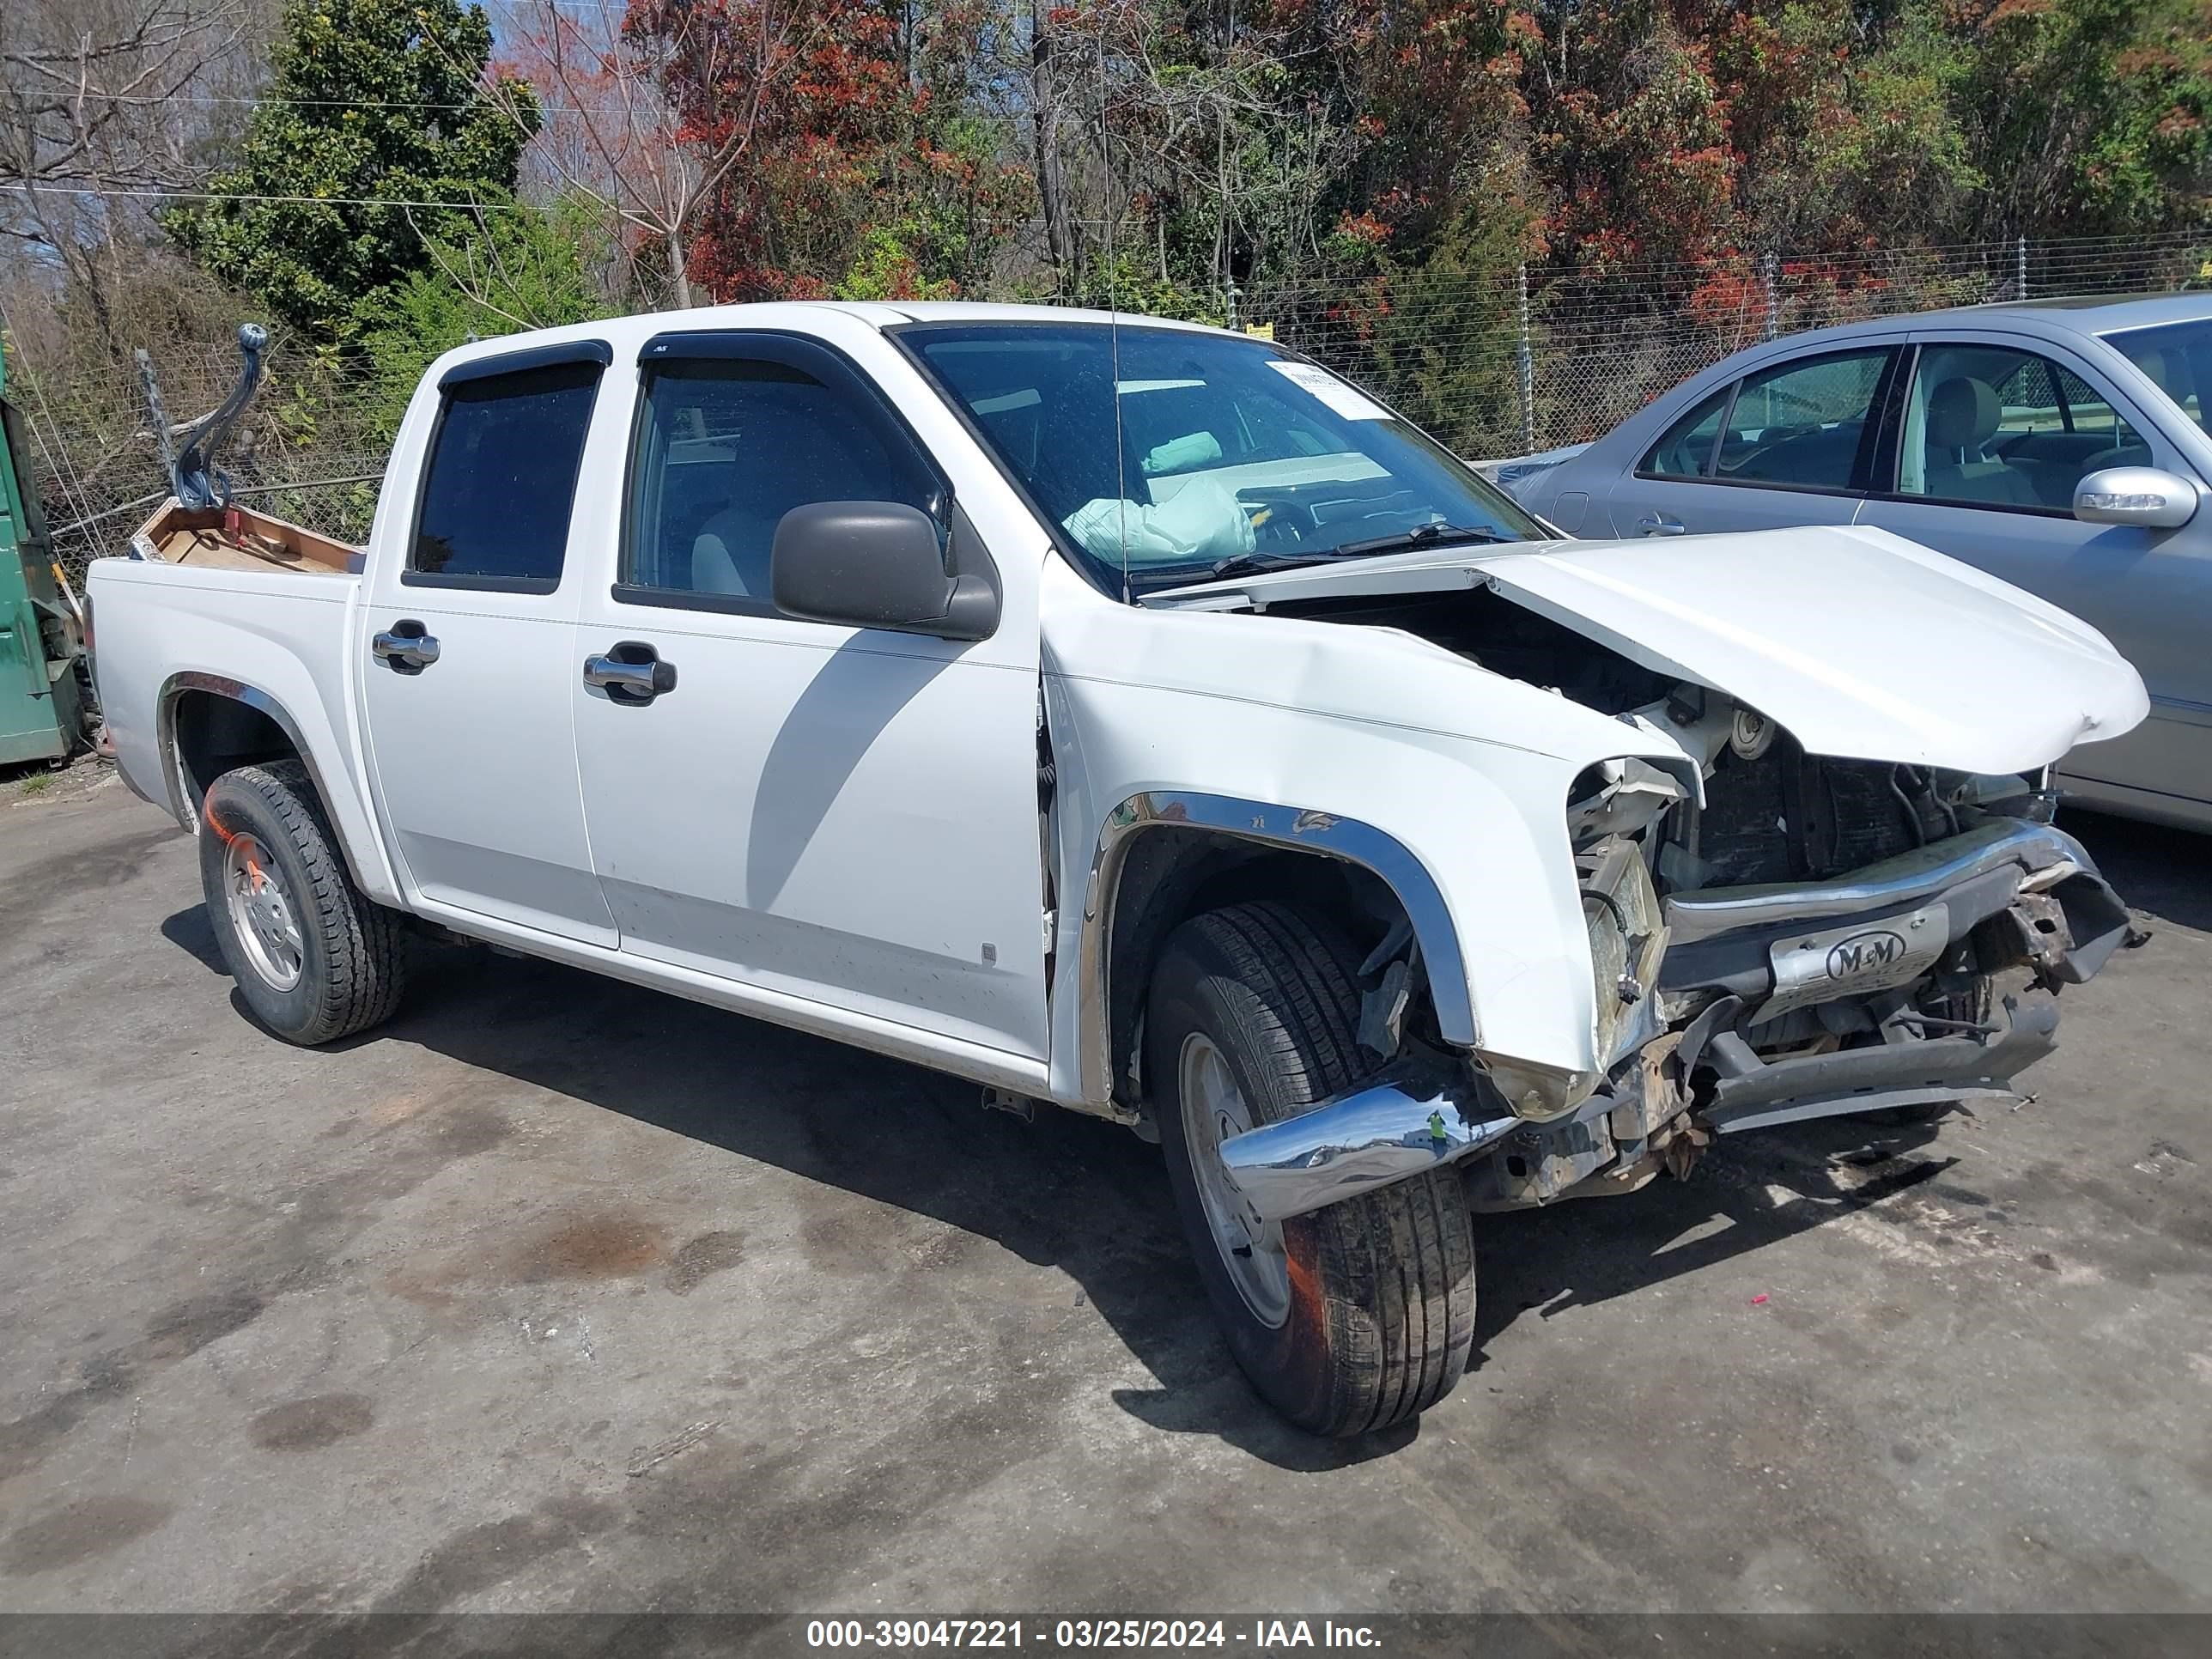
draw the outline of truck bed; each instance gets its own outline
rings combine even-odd
[[[327,805],[366,891],[387,902],[397,896],[366,799],[350,709],[350,663],[358,639],[350,624],[362,578],[341,563],[349,551],[338,544],[261,515],[241,513],[237,526],[225,526],[222,511],[191,514],[171,505],[132,538],[131,556],[95,558],[88,568],[87,592],[97,629],[94,668],[106,726],[125,776],[134,788],[189,821],[194,803],[178,793],[177,757],[168,740],[172,725],[189,720],[191,699],[253,693],[251,706],[278,721],[300,752],[313,757]]]
[[[141,559],[172,564],[254,570],[281,569],[311,574],[345,574],[362,569],[362,550],[248,507],[186,508],[172,497],[132,535],[132,549]]]

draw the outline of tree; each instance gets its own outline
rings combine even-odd
[[[961,289],[990,276],[997,252],[1035,200],[1027,171],[1005,151],[1001,131],[972,116],[983,37],[997,15],[988,0],[955,0],[927,9],[890,8],[875,0],[816,0],[783,34],[773,59],[751,44],[765,38],[767,0],[635,0],[624,25],[625,40],[659,43],[662,86],[691,142],[713,155],[742,138],[744,165],[722,169],[699,210],[688,274],[720,301],[823,295],[838,290],[909,295]]]
[[[718,181],[691,256],[701,279],[720,301],[822,296],[859,255],[878,216],[873,210],[877,186],[893,165],[890,149],[913,140],[911,118],[921,94],[908,81],[898,18],[872,0],[817,0],[805,27],[787,37],[787,60],[775,75],[749,76],[737,87],[716,77],[713,57],[698,49],[669,57],[665,86],[690,129],[709,141],[741,119],[750,124],[748,165]],[[665,35],[684,0],[641,0],[629,27]],[[734,33],[745,27],[744,13],[735,7],[722,27]]]
[[[592,319],[608,311],[586,265],[599,222],[594,203],[569,197],[539,212],[484,211],[447,222],[445,231],[422,237],[428,264],[366,299],[357,311],[353,331],[370,369],[370,424],[386,441],[394,434],[427,365],[445,351],[474,338]]]
[[[526,87],[485,83],[492,37],[484,11],[456,0],[285,0],[283,38],[274,52],[274,80],[247,128],[238,163],[208,181],[209,201],[175,206],[162,219],[168,234],[220,279],[258,295],[283,318],[325,338],[344,336],[365,297],[428,264],[425,234],[436,234],[451,212],[507,202],[515,185],[520,153],[538,126],[537,100]]]
[[[2212,210],[2212,0],[1966,0],[1961,23],[1975,32],[1978,46],[1960,79],[1979,169],[1990,183],[1980,217],[1986,231],[2111,235],[2201,222]]]
[[[196,148],[210,126],[191,94],[234,85],[246,52],[245,0],[10,0],[0,11],[0,234],[31,250],[33,258],[52,263],[72,301],[82,301],[112,356],[129,343],[121,314],[143,246],[143,197],[191,184],[199,172]]]
[[[682,307],[696,302],[690,266],[706,217],[727,178],[747,157],[775,84],[793,72],[798,8],[787,0],[634,0],[626,11],[578,10],[556,0],[526,0],[513,10],[506,46],[511,59],[551,94],[551,126],[535,154],[568,193],[598,203],[614,224],[636,276],[652,270],[647,292]],[[495,95],[519,131],[534,131],[535,108],[523,108],[511,83]]]

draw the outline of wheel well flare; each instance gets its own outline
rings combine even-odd
[[[1131,797],[1110,813],[1097,841],[1086,896],[1079,968],[1083,1007],[1082,1093],[1101,1105],[1118,1098],[1133,1104],[1142,1091],[1133,1070],[1136,1030],[1151,974],[1168,935],[1188,917],[1228,904],[1264,897],[1285,897],[1328,915],[1354,943],[1370,947],[1402,926],[1417,945],[1438,1036],[1452,1047],[1472,1048],[1476,1036],[1472,1000],[1455,929],[1437,884],[1418,857],[1395,838],[1363,821],[1321,811],[1210,794],[1156,790]]]

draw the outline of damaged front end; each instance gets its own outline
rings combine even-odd
[[[1601,1007],[1599,1049],[1607,1066],[1581,1100],[1516,1101],[1522,1121],[1468,1177],[1477,1209],[1523,1208],[1565,1195],[1634,1190],[1663,1170],[1682,1175],[1715,1136],[1830,1115],[1895,1110],[1931,1114],[1952,1104],[2012,1096],[2014,1079],[2054,1047],[2058,989],[2088,978],[2134,934],[2127,913],[2080,843],[2048,823],[2052,799],[2038,777],[1986,777],[1805,754],[1787,732],[1699,688],[1677,688],[1668,714],[1688,744],[1709,753],[1702,803],[1636,762],[1613,763],[1583,781],[1568,810]]]
[[[1685,1176],[1717,1136],[1830,1115],[1899,1110],[1932,1115],[1951,1104],[2012,1097],[2014,1079],[2054,1047],[2058,989],[2087,979],[2136,934],[2124,908],[2079,843],[2049,823],[2053,800],[2041,776],[1984,776],[1807,755],[1785,731],[1702,688],[1681,685],[1638,716],[1664,718],[1702,768],[1701,799],[1673,774],[1633,757],[1605,763],[1577,778],[1566,809],[1596,998],[1595,1069],[1569,1073],[1484,1053],[1474,1067],[1409,1043],[1376,1079],[1307,1114],[1224,1141],[1228,1172],[1259,1218],[1273,1222],[1404,1179],[1442,1161],[1462,1165],[1471,1206],[1489,1212],[1639,1188],[1662,1171]]]
[[[2136,933],[2087,851],[2053,825],[2048,763],[2072,744],[2126,732],[2148,706],[2133,669],[2081,623],[1891,537],[1803,531],[1772,539],[1698,538],[1689,551],[1587,544],[1267,575],[1242,582],[1235,600],[1261,615],[1390,630],[1559,698],[1631,732],[1621,757],[1583,769],[1559,801],[1587,933],[1594,1012],[1583,1069],[1537,1064],[1478,1039],[1475,1052],[1378,1047],[1391,1067],[1352,1096],[1223,1145],[1237,1182],[1271,1218],[1357,1194],[1440,1160],[1460,1164],[1476,1208],[1508,1209],[1639,1187],[1662,1170],[1684,1175],[1716,1136],[1838,1114],[1915,1112],[2012,1094],[2014,1079],[2054,1045],[2056,992],[2088,977]],[[1881,670],[1905,662],[1922,672],[1923,690],[1905,696]],[[1224,593],[1196,588],[1161,601],[1221,605]],[[1765,580],[1768,559],[1788,563],[1789,583]]]

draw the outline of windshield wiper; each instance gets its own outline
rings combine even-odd
[[[1333,550],[1336,556],[1353,556],[1409,550],[1450,543],[1502,544],[1512,539],[1490,528],[1462,526],[1442,523],[1420,525],[1407,532],[1341,544]]]
[[[1301,555],[1288,555],[1256,553],[1235,555],[1218,561],[1211,568],[1211,578],[1220,579],[1305,567],[1325,562],[1334,556],[1334,550]]]
[[[1503,543],[1512,539],[1489,529],[1432,524],[1419,526],[1410,532],[1297,554],[1252,553],[1233,555],[1215,562],[1202,577],[1182,568],[1163,569],[1157,578],[1170,586],[1186,584],[1194,580],[1218,580],[1304,568],[1361,555],[1407,550],[1455,542]]]

